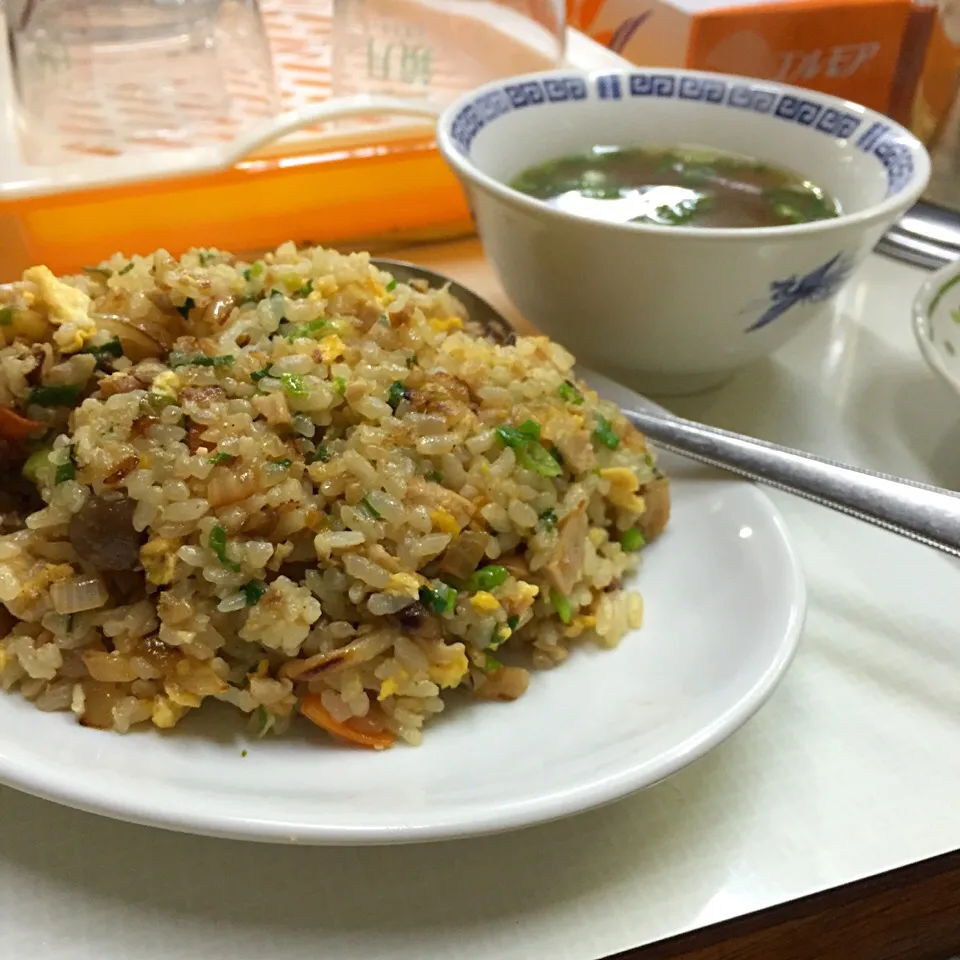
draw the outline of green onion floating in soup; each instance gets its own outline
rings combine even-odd
[[[841,213],[838,203],[817,186],[795,172],[746,157],[701,147],[649,148],[625,148],[597,146],[585,153],[552,160],[524,170],[509,184],[515,189],[569,213],[609,222],[714,228],[739,228],[784,226],[833,218]]]

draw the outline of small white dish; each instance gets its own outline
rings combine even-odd
[[[691,392],[717,385],[739,367],[779,348],[830,302],[887,228],[919,197],[929,178],[930,162],[923,145],[906,129],[865,107],[820,93],[770,82],[680,69],[654,68],[583,75],[561,69],[488,84],[459,99],[444,112],[437,127],[439,148],[467,190],[483,244],[509,296],[529,321],[591,365],[654,395]],[[675,147],[686,143],[739,154],[802,174],[839,201],[842,213],[838,218],[789,226],[726,229],[603,222],[557,209],[508,187],[515,176],[536,164],[583,152],[596,145]]]
[[[80,727],[69,714],[44,714],[15,694],[0,694],[0,782],[50,800],[119,819],[199,834],[276,842],[353,845],[416,842],[501,832],[574,814],[617,799],[659,781],[705,754],[741,726],[767,699],[791,662],[802,629],[806,600],[804,576],[782,520],[766,496],[749,483],[723,477],[687,461],[663,457],[674,490],[674,514],[664,538],[651,545],[636,583],[645,597],[646,624],[610,652],[584,646],[555,670],[535,674],[526,696],[511,704],[473,702],[456,704],[427,729],[422,747],[375,753],[337,746],[301,722],[284,738],[252,740],[239,729],[235,710],[204,713],[167,734],[151,731],[122,736]],[[621,405],[643,405],[641,397],[592,375],[593,386]]]
[[[914,334],[922,354],[930,367],[959,394],[960,392],[960,261],[947,265],[930,275],[921,287],[914,300],[912,317]]]

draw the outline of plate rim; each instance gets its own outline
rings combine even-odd
[[[770,519],[790,581],[791,606],[783,636],[773,658],[751,687],[713,723],[697,731],[654,760],[549,796],[532,797],[512,804],[509,810],[496,812],[476,822],[464,823],[462,813],[448,818],[440,816],[430,823],[400,826],[378,824],[349,826],[309,823],[295,825],[263,816],[219,815],[213,806],[202,810],[196,800],[190,809],[174,808],[170,811],[136,797],[115,798],[105,791],[96,789],[96,780],[65,790],[59,779],[45,775],[46,766],[26,768],[20,763],[11,771],[0,753],[0,784],[76,810],[130,823],[184,833],[233,840],[325,846],[379,846],[442,841],[504,833],[577,815],[612,803],[659,783],[714,749],[747,722],[766,703],[786,673],[798,650],[807,612],[807,585],[803,566],[787,524],[778,508],[755,483],[731,477],[729,482],[737,484]],[[578,371],[598,392],[623,406],[633,403],[668,414],[663,408],[622,385],[591,371]],[[656,774],[651,777],[647,767],[655,766]]]

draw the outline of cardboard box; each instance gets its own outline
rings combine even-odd
[[[911,0],[780,0],[567,0],[570,23],[634,63],[645,66],[681,66],[787,82],[843,97],[883,111],[889,107],[903,37],[911,11]]]

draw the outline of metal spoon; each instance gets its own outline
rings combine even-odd
[[[849,466],[806,453],[652,410],[623,409],[624,415],[635,427],[663,448],[800,496],[956,556],[960,556],[960,495],[945,489]],[[403,282],[421,278],[438,287],[446,286],[494,342],[511,343],[517,335],[507,320],[487,302],[468,289],[432,271],[405,262],[377,259],[371,262]]]

